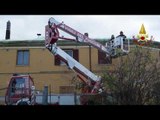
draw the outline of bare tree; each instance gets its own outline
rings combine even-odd
[[[119,60],[114,67],[114,71],[111,72],[108,68],[103,75],[103,81],[104,85],[106,88],[106,93],[109,94],[107,98],[107,101],[109,97],[110,97],[109,101],[113,104],[122,105],[142,105],[155,104],[159,104],[156,101],[160,100],[160,92],[158,88],[160,88],[160,67],[158,59],[157,60],[155,55],[153,58],[151,51],[148,49],[140,47],[137,47],[133,49],[133,50],[129,55],[120,57],[118,58]]]

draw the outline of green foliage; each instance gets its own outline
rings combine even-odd
[[[114,71],[110,72],[110,70],[106,68],[106,72],[103,75],[102,79],[105,87],[106,89],[106,94],[108,94],[107,98],[111,97],[110,98],[112,104],[125,105],[137,105],[154,104],[159,102],[155,102],[159,100],[160,100],[160,97],[157,96],[160,95],[160,93],[154,92],[158,90],[155,86],[158,82],[160,82],[160,67],[159,63],[156,58],[157,57],[152,57],[151,51],[148,49],[140,47],[137,46],[130,54],[126,56],[122,56],[118,58],[118,62],[115,67]],[[160,88],[160,84],[158,85]]]

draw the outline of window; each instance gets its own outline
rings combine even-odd
[[[25,79],[23,78],[15,78],[12,83],[12,93],[15,94],[19,94],[24,93],[25,81]]]
[[[79,61],[79,53],[77,49],[65,49],[63,50],[77,61]],[[65,65],[65,63],[63,61],[62,62],[58,56],[55,56],[55,65]]]
[[[19,88],[24,88],[25,80],[24,78],[16,78],[16,86],[14,87]]]
[[[17,65],[29,65],[29,50],[18,50],[17,53]]]
[[[98,50],[98,64],[112,64],[112,58],[110,57],[106,57],[106,54],[105,53]]]
[[[64,50],[66,53],[72,57],[73,57],[73,50]],[[61,59],[60,61],[60,65],[65,65],[65,64]]]

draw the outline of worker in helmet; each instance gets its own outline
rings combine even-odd
[[[120,35],[119,35],[115,38],[122,37],[123,37],[123,43],[125,41],[126,37],[123,33],[123,31],[120,31]]]
[[[115,35],[111,35],[111,37],[108,42],[108,46],[113,46],[115,37],[113,36]]]
[[[122,37],[123,39],[123,44],[125,41],[126,37],[123,33],[123,31],[120,31],[120,35],[119,35],[115,38]],[[117,46],[120,48],[121,46],[122,45]]]
[[[123,37],[125,39],[126,37],[123,33],[123,31],[120,31],[120,35],[119,35],[115,38],[119,37]]]

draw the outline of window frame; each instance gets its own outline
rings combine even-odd
[[[98,65],[108,65],[112,64],[112,57],[111,56],[106,59],[105,57],[106,55],[107,54],[98,50]],[[107,59],[108,59],[108,60],[107,61]],[[109,59],[110,59],[110,60],[109,61]]]
[[[72,52],[72,58],[73,58],[77,61],[79,62],[79,49],[63,49],[63,51],[71,50]],[[58,55],[55,55],[54,60],[54,65],[57,66],[64,66],[60,64],[60,60],[61,61]],[[66,65],[66,64],[65,63],[65,65]]]
[[[17,55],[16,62],[16,66],[29,66],[30,64],[30,51],[28,50],[17,50]],[[22,52],[22,56],[20,57],[22,57],[22,61],[20,61],[21,62],[23,63],[19,63],[19,55],[20,52]],[[25,64],[25,52],[29,53],[28,54],[27,56],[28,58]],[[27,63],[27,64],[26,65],[26,63]]]
[[[73,58],[73,53],[74,51],[70,49],[68,49],[64,50],[64,51]],[[66,65],[66,63],[61,60],[60,61],[60,66]],[[71,52],[71,55],[66,52],[69,51]]]

